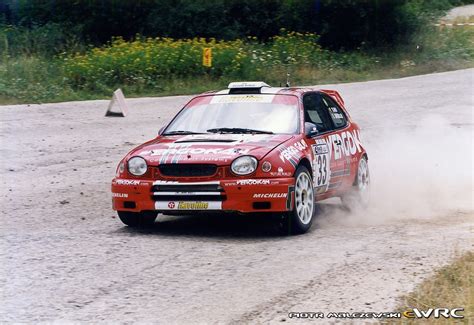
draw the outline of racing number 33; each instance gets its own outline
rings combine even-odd
[[[328,172],[327,168],[328,166],[327,155],[325,154],[324,154],[317,155],[316,161],[317,163],[317,176],[316,180],[317,184],[316,184],[318,187],[327,184]]]
[[[330,165],[330,156],[327,144],[317,144],[312,146],[314,157],[313,169],[314,177],[314,186],[318,188],[319,187],[327,187],[329,180],[330,173],[329,169]],[[323,192],[328,189],[321,189]]]

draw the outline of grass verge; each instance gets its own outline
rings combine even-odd
[[[464,319],[456,321],[468,324],[474,320],[474,252],[469,252],[456,259],[453,263],[438,270],[435,275],[422,282],[413,292],[402,298],[402,306],[398,309],[402,312],[414,308],[421,310],[426,310],[430,308],[464,308],[464,312],[460,312],[464,317]],[[422,323],[427,324],[446,324],[448,320],[443,318],[437,319],[432,317],[426,320],[417,319],[406,321],[407,324],[418,324]]]

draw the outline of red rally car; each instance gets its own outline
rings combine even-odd
[[[112,185],[113,206],[123,223],[129,226],[140,226],[153,224],[158,213],[171,214],[184,214],[215,211],[242,213],[271,213],[283,216],[292,232],[304,234],[311,226],[315,212],[315,201],[340,196],[344,205],[367,205],[369,185],[368,157],[360,138],[360,129],[350,116],[339,93],[335,91],[309,88],[274,88],[262,82],[233,82],[226,90],[204,93],[194,98],[161,130],[156,138],[139,146],[126,155],[119,164]]]

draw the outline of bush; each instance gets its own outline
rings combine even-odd
[[[36,57],[23,57],[12,60],[9,60],[0,66],[0,95],[7,97],[18,98],[16,99],[38,102],[46,101],[52,98],[56,98],[68,91],[72,94],[72,90],[66,85],[64,85],[64,78],[60,66],[56,62]]]
[[[49,23],[42,26],[33,26],[30,28],[12,25],[0,25],[0,53],[3,57],[8,56],[19,56],[24,55],[28,56],[35,55],[52,56],[58,53],[71,50],[83,50],[84,46],[76,35],[71,30],[65,31],[62,26],[56,23]]]
[[[265,41],[278,34],[281,28],[306,33],[315,33],[321,36],[320,43],[323,47],[335,50],[353,50],[362,45],[372,47],[393,46],[405,41],[425,24],[427,15],[436,15],[454,5],[472,2],[472,0],[304,0],[208,0],[204,1],[186,0],[154,0],[132,1],[103,0],[99,1],[81,0],[43,0],[39,1],[23,0],[5,0],[3,6],[0,5],[0,22],[3,20],[12,25],[34,29],[50,24],[59,25],[61,33],[75,36],[82,42],[100,45],[119,35],[128,41],[138,34],[148,37],[192,38],[200,37],[230,40],[255,36],[261,41]]]
[[[250,79],[261,75],[264,70],[273,66],[311,65],[318,66],[327,65],[330,58],[329,54],[317,44],[318,36],[314,34],[290,32],[272,38],[265,44],[257,42],[255,38],[247,38],[246,40],[222,41],[200,38],[177,40],[169,38],[142,38],[138,37],[132,41],[128,42],[121,38],[115,38],[109,45],[99,48],[95,48],[83,54],[79,53],[62,57],[64,64],[64,70],[70,84],[74,87],[93,89],[100,84],[106,85],[127,84],[142,84],[146,86],[153,86],[160,83],[163,78],[179,78],[200,76],[245,78]],[[209,69],[201,65],[202,53],[204,47],[211,47],[213,51],[213,65]]]

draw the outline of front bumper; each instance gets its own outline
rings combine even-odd
[[[138,212],[148,210],[155,210],[161,212],[218,211],[218,210],[243,213],[262,212],[278,212],[291,210],[294,200],[294,178],[248,179],[234,179],[204,182],[155,181],[151,180],[121,179],[113,178],[112,185],[113,210]]]

